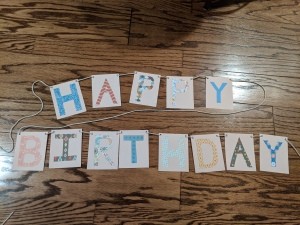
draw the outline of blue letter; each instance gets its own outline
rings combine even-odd
[[[123,140],[126,141],[131,141],[131,149],[132,153],[131,162],[133,163],[137,163],[137,156],[136,145],[136,141],[142,141],[144,140],[144,136],[142,135],[124,135]]]
[[[228,83],[222,83],[222,84],[219,89],[218,87],[217,87],[215,83],[216,82],[210,82],[215,90],[216,90],[217,94],[217,103],[221,103],[221,93],[227,84]]]
[[[271,151],[271,165],[272,167],[276,167],[276,150],[277,152],[283,143],[282,142],[278,142],[274,149],[273,150],[271,146],[266,139],[265,141],[264,139],[264,142],[269,150]]]
[[[70,101],[74,101],[75,107],[77,112],[78,111],[82,109],[82,108],[80,100],[76,87],[75,83],[71,83],[73,84],[70,84],[71,94],[63,96],[61,95],[60,90],[59,88],[55,88],[54,91],[56,100],[58,105],[60,116],[62,116],[66,114],[64,106],[64,103]]]
[[[164,136],[162,140],[162,163],[165,168],[169,167],[169,158],[174,157],[172,158],[177,158],[179,161],[179,166],[182,168],[184,168],[186,159],[184,152],[185,148],[185,139],[181,137],[178,141],[179,143],[177,149],[169,149],[169,138]]]

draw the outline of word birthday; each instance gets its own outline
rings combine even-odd
[[[87,169],[105,170],[109,169],[128,168],[149,168],[149,132],[146,130],[124,130],[120,131],[90,131],[89,142]],[[201,173],[225,170],[225,166],[221,144],[220,134],[198,135],[189,136],[186,134],[172,134],[162,133],[158,135],[159,139],[159,153],[158,158],[159,160],[158,171],[166,171],[189,172],[189,137],[191,141],[194,164],[196,173]],[[82,129],[67,129],[63,130],[52,130],[51,134],[49,168],[58,168],[81,167],[82,135]],[[17,137],[14,159],[13,164],[13,169],[18,170],[43,171],[44,167],[45,156],[48,136],[48,132],[21,132]],[[248,171],[256,171],[256,164],[254,148],[254,139],[252,134],[241,134],[225,133],[225,146],[226,166],[227,170]],[[287,138],[278,136],[268,135],[260,135],[260,170],[265,171],[283,173],[289,173],[288,154],[288,145]]]

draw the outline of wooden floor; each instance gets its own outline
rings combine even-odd
[[[147,129],[153,132],[201,134],[230,132],[275,134],[288,137],[299,150],[300,143],[300,0],[261,0],[229,5],[206,12],[202,8],[202,2],[198,0],[65,0],[0,0],[0,133],[0,144],[7,149],[10,145],[7,132],[15,121],[22,116],[31,114],[39,109],[40,104],[30,91],[32,82],[39,79],[51,85],[74,79],[102,73],[125,73],[140,71],[165,75],[211,75],[258,82],[266,87],[267,99],[264,105],[253,111],[227,116],[212,116],[194,113],[136,113],[110,121],[78,126],[86,131],[98,130]],[[300,224],[300,161],[293,149],[289,148],[290,175],[261,172],[219,172],[195,175],[190,152],[190,173],[158,172],[158,137],[150,136],[150,169],[121,169],[117,171],[86,171],[88,136],[84,135],[83,144],[82,169],[48,169],[49,145],[47,151],[45,172],[12,172],[13,153],[0,152],[0,222],[12,211],[16,211],[7,224],[189,224],[216,224]],[[17,128],[28,124],[60,126],[67,123],[108,116],[129,110],[148,107],[129,104],[132,77],[121,77],[122,107],[110,110],[91,109],[91,85],[89,79],[81,83],[88,112],[57,121],[48,88],[38,86],[37,92],[45,102],[45,110],[37,117],[23,121]],[[262,92],[257,86],[234,82],[234,101],[255,104],[262,98]],[[196,108],[205,109],[205,85],[203,80],[196,80],[195,85]],[[165,108],[165,81],[162,80],[157,108]],[[252,106],[238,103],[234,109],[243,109]],[[258,139],[255,138],[255,147],[258,152]],[[259,159],[256,151],[257,165]]]

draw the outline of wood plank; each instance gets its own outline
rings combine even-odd
[[[0,41],[0,50],[6,51],[17,52],[26,52],[24,53],[32,52],[33,48],[34,48],[35,38],[25,35],[21,35],[17,37],[13,35],[2,35]],[[5,58],[5,53],[4,56]]]
[[[0,4],[0,13],[1,11],[0,21],[3,25],[0,29],[0,33],[3,34],[28,35],[33,36],[83,40],[96,40],[104,42],[127,44],[130,19],[131,13],[131,9],[127,7],[120,7],[116,5],[87,3],[78,1],[67,1],[63,3],[59,1],[53,0],[45,2],[33,0],[27,0],[21,1],[16,0],[12,1],[2,1]]]
[[[37,200],[33,199],[17,200],[5,199],[1,197],[0,214],[0,219],[1,221],[14,211],[13,216],[8,220],[7,225],[26,224],[67,224],[93,224],[93,220],[95,207],[95,204],[91,203],[71,203],[69,202],[57,201]]]
[[[247,173],[231,173],[193,174],[183,174],[182,178],[181,193],[181,210],[189,210],[201,211],[204,215],[208,215],[213,222],[215,218],[224,221],[234,218],[241,223],[245,222],[256,223],[264,223],[268,224],[277,223],[284,223],[285,220],[295,224],[299,222],[298,210],[299,204],[298,198],[299,194],[298,186],[299,180],[299,169],[297,164],[293,164],[291,175],[268,174],[263,172]]]
[[[246,210],[239,215],[229,212],[231,211],[221,214],[213,210],[213,201],[210,205],[210,210],[206,210],[200,207],[194,210],[173,210],[145,208],[140,208],[128,207],[125,209],[122,207],[115,207],[108,204],[104,204],[100,207],[98,206],[95,212],[95,217],[94,224],[108,225],[131,224],[129,225],[150,224],[159,224],[163,225],[168,224],[174,224],[178,225],[187,224],[237,224],[284,224],[282,223],[291,224],[295,224],[299,223],[299,216],[295,213],[287,215],[278,214],[274,213],[268,217],[262,214],[252,214],[252,211],[246,205]],[[264,204],[259,205],[259,209],[264,208]],[[206,196],[204,193],[200,193],[201,197]]]

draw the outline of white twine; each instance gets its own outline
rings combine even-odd
[[[40,129],[38,128],[47,129],[58,129],[69,128],[73,126],[103,121],[110,120],[130,114],[138,112],[193,112],[205,114],[210,115],[231,115],[254,110],[260,107],[266,100],[266,91],[264,87],[260,84],[256,82],[250,81],[236,80],[231,82],[240,82],[254,84],[258,86],[262,89],[263,93],[263,97],[262,101],[253,107],[232,112],[225,113],[223,112],[219,113],[215,113],[198,110],[192,109],[145,109],[133,110],[121,113],[113,116],[80,122],[72,123],[66,125],[60,126],[44,126],[30,125],[24,126],[19,129],[18,134],[23,131],[30,128],[35,129]],[[13,130],[21,121],[25,119],[34,117],[43,111],[44,107],[44,103],[42,99],[35,93],[34,86],[38,83],[40,83],[47,87],[51,86],[40,80],[38,80],[34,82],[33,81],[31,89],[34,96],[37,97],[40,102],[41,106],[39,110],[35,113],[21,118],[16,121],[10,129],[9,134],[10,139],[12,143],[12,146],[10,150],[5,150],[1,145],[0,148],[1,150],[10,153],[14,150],[15,145],[14,140],[12,136]],[[300,158],[300,155],[296,148],[292,144],[289,140],[288,142],[294,149]],[[92,75],[78,80],[79,82],[84,80],[91,79]],[[119,74],[119,76],[123,76],[134,75],[134,73],[128,73],[124,74]],[[206,79],[200,75],[192,78],[194,80],[201,78],[202,79]],[[159,134],[150,132],[149,134],[158,136]],[[161,76],[161,78],[167,78],[167,76]],[[49,135],[52,132],[48,132]],[[84,133],[90,133],[88,132],[83,132]],[[238,101],[234,103],[239,103]]]
[[[14,212],[15,211],[11,212],[8,216],[1,224],[1,225],[5,225],[6,223],[11,217],[14,213]]]

